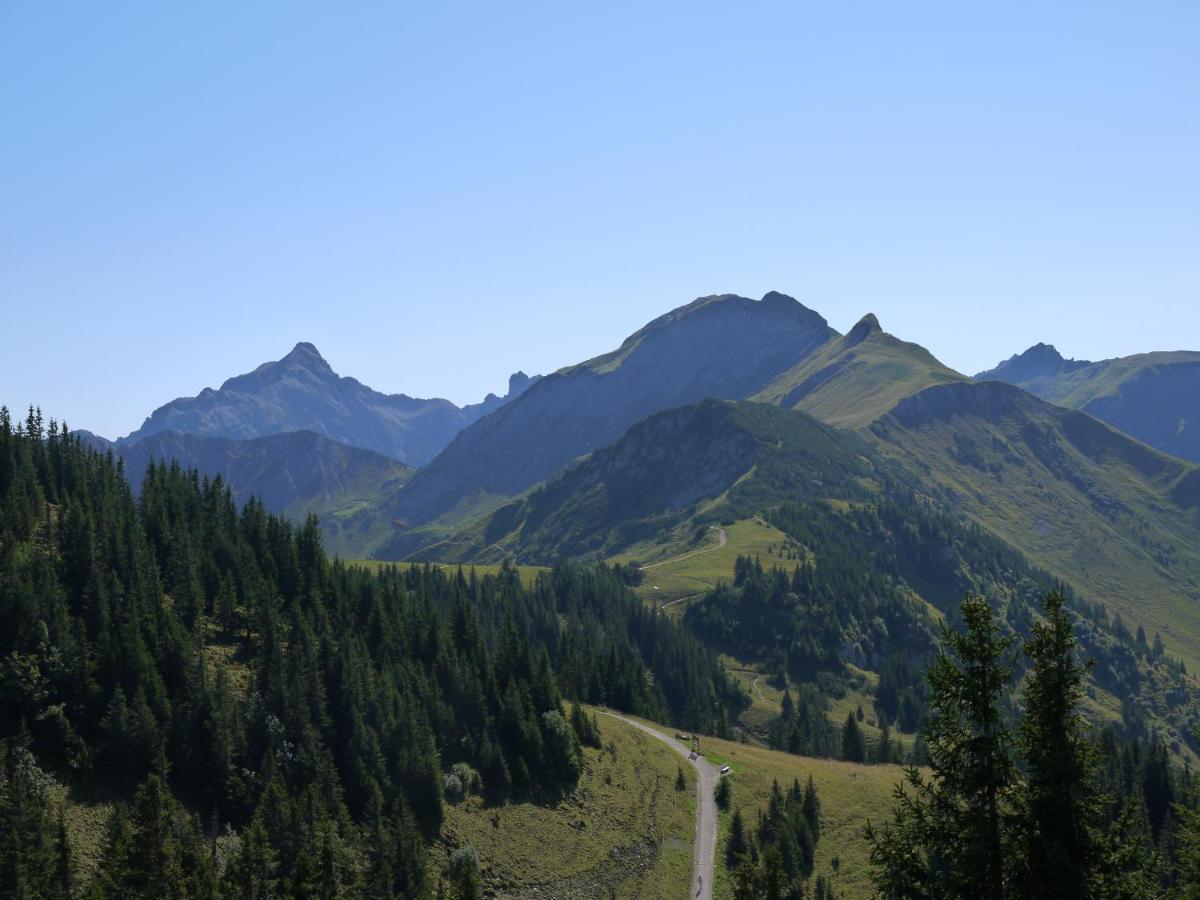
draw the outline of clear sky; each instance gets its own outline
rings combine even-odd
[[[328,3],[0,0],[0,403],[28,404],[111,437],[133,430],[154,407],[285,354],[297,340],[313,341],[337,370],[384,391],[471,401],[503,388],[509,371],[546,372],[608,350],[649,319],[700,294],[784,291],[820,311],[842,332],[871,310],[893,334],[925,344],[945,362],[970,374],[1043,339],[1076,357],[1100,358],[1152,349],[1200,348],[1200,3],[684,3]]]

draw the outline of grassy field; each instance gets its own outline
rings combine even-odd
[[[812,775],[821,803],[821,834],[816,853],[814,875],[831,876],[839,897],[851,900],[872,896],[868,863],[868,847],[860,831],[868,818],[876,822],[888,818],[892,808],[892,791],[903,775],[899,766],[863,766],[837,761],[806,758],[714,738],[704,738],[700,746],[708,758],[730,765],[733,770],[732,809],[741,809],[744,821],[752,828],[759,810],[765,809],[774,779],[785,789],[797,778],[802,784]],[[729,880],[722,864],[730,817],[723,814],[718,849],[717,899],[731,896]],[[835,858],[839,862],[836,873],[833,866]]]
[[[347,565],[359,566],[377,572],[386,567],[393,566],[402,567],[423,566],[427,563],[392,562],[388,561],[362,559],[345,560]],[[548,567],[520,565],[516,567],[523,583],[527,586],[531,586],[540,572],[547,571]],[[502,567],[500,564],[479,564],[469,563],[460,565],[468,576],[472,569],[480,576],[487,574],[496,575]],[[456,570],[460,567],[459,563],[429,563],[436,568],[444,568],[452,570]]]
[[[61,807],[72,852],[72,861],[76,883],[81,886],[89,883],[98,869],[107,839],[108,831],[116,797],[97,790],[85,795],[73,790],[56,780],[51,787],[51,797],[54,803]],[[126,802],[129,797],[121,797]]]
[[[717,530],[713,528],[701,544],[695,546],[681,545],[668,546],[642,545],[613,558],[612,562],[640,562],[646,578],[637,591],[645,598],[661,604],[710,590],[719,581],[732,581],[735,561],[739,555],[760,556],[766,561],[773,547],[777,549],[788,542],[785,535],[758,517],[721,526],[727,538],[725,546],[720,546]],[[682,603],[672,608],[681,611]]]
[[[618,898],[669,898],[685,896],[691,875],[695,816],[695,771],[665,745],[619,721],[598,714],[603,749],[585,749],[585,770],[575,790],[553,806],[511,802],[490,807],[474,796],[457,805],[447,805],[443,835],[431,855],[432,871],[440,871],[454,848],[470,844],[479,855],[487,889],[497,897]],[[676,792],[674,784],[682,762],[688,789]]]
[[[821,835],[816,852],[814,877],[819,874],[832,877],[838,896],[850,900],[872,896],[868,858],[869,848],[862,836],[862,827],[868,818],[877,822],[890,818],[894,786],[904,777],[900,766],[865,766],[831,760],[809,758],[706,736],[701,739],[701,753],[713,763],[732,766],[732,802],[729,813],[721,813],[717,853],[717,875],[713,893],[718,900],[732,897],[730,880],[723,866],[724,850],[733,809],[740,809],[747,825],[753,827],[759,811],[766,807],[774,779],[786,790],[796,778],[803,785],[811,773],[821,802]],[[647,723],[669,735],[672,730],[655,723]],[[664,897],[676,896],[665,892]]]

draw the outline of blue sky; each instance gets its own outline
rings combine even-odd
[[[820,311],[842,332],[871,310],[893,334],[923,343],[948,364],[971,373],[1043,339],[1080,358],[1200,345],[1200,3],[487,4],[0,2],[0,403],[40,403],[47,413],[110,436],[130,432],[153,407],[283,355],[297,340],[312,340],[336,369],[382,390],[468,402],[503,387],[509,371],[546,372],[607,350],[646,321],[701,294],[782,290]]]

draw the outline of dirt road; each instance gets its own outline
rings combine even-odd
[[[697,806],[692,883],[686,896],[692,900],[711,900],[715,864],[717,813],[714,795],[716,783],[720,776],[718,767],[703,758],[690,759],[690,749],[678,741],[650,726],[616,713],[604,711],[606,715],[620,720],[667,744],[691,762],[697,773]]]
[[[727,534],[723,528],[715,526],[711,526],[717,531],[718,542],[716,546],[712,546],[708,547],[654,563],[642,566],[640,567],[644,572],[662,566],[725,547],[728,541]]]

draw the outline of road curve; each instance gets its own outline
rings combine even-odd
[[[648,725],[619,714],[603,710],[604,714],[624,722],[665,743],[691,762],[697,773],[697,805],[692,882],[687,897],[696,900],[711,900],[715,866],[717,815],[714,792],[716,784],[720,776],[718,767],[702,758],[690,759],[690,749],[666,734]]]
[[[725,547],[728,541],[727,534],[723,528],[715,526],[711,526],[717,531],[718,542],[716,546],[712,546],[690,552],[671,558],[646,565],[640,567],[644,572],[665,565],[683,560],[705,553]]]

